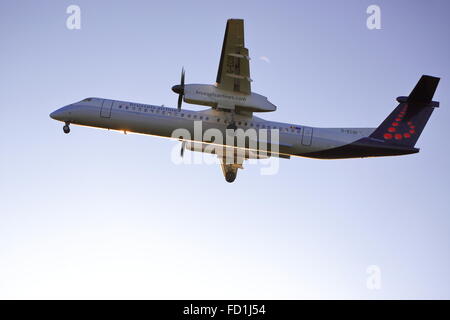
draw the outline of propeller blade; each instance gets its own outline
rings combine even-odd
[[[178,110],[181,110],[182,100],[183,99],[182,94],[179,94],[178,101]]]
[[[183,141],[181,146],[180,155],[183,159],[185,147],[185,143],[187,142]]]
[[[183,88],[184,90],[185,75],[185,71],[183,66],[181,76],[181,85]]]
[[[172,91],[173,91],[178,94],[179,94],[177,106],[177,107],[180,112],[183,99],[184,91],[185,73],[184,66],[182,69],[181,76],[181,80],[179,85],[175,85],[172,87]]]

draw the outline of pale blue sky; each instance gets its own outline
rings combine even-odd
[[[0,176],[0,298],[377,298],[450,298],[450,241],[448,145],[450,55],[448,1],[195,1],[1,1],[0,6],[0,88]],[[281,161],[279,174],[261,177],[259,167],[250,165],[240,172],[234,185],[226,183],[219,167],[207,165],[174,165],[169,156],[176,142],[139,135],[128,135],[74,126],[70,135],[63,135],[61,124],[49,118],[50,111],[89,96],[175,106],[177,97],[169,88],[178,82],[181,67],[185,66],[187,82],[214,83],[225,26],[227,18],[245,18],[246,41],[251,57],[252,90],[268,96],[279,110],[262,118],[323,127],[376,127],[395,106],[395,97],[408,94],[423,73],[442,78],[434,100],[441,101],[418,142],[421,153],[402,157],[327,161],[296,158]],[[66,9],[71,3],[81,6],[81,30],[73,31],[66,29]],[[366,8],[373,3],[381,7],[382,29],[370,31],[366,26]],[[366,289],[366,267],[377,264],[381,269],[382,289],[374,291]],[[201,109],[184,103],[185,108]]]

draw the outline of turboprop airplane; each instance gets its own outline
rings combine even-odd
[[[337,159],[390,156],[411,154],[419,152],[415,145],[434,109],[439,106],[439,102],[433,101],[433,96],[439,82],[439,78],[423,75],[409,95],[397,97],[398,105],[377,128],[320,128],[288,123],[269,121],[253,115],[257,113],[272,112],[277,108],[264,96],[251,91],[251,84],[249,64],[249,52],[244,43],[244,22],[239,19],[229,19],[227,23],[216,81],[214,85],[202,84],[185,84],[185,73],[182,69],[180,84],[173,86],[172,90],[178,94],[178,108],[173,108],[100,98],[88,98],[61,108],[51,113],[50,118],[64,122],[63,131],[69,133],[71,124],[87,126],[166,137],[182,141],[181,157],[186,149],[214,154],[219,158],[224,176],[227,182],[234,181],[245,160],[275,157],[288,159],[292,156],[298,156],[321,159]],[[195,111],[181,109],[183,101],[187,103],[208,106],[207,110]]]

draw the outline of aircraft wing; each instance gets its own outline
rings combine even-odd
[[[251,94],[249,59],[248,50],[244,44],[244,21],[241,19],[228,19],[222,49],[216,82],[218,88],[229,91],[238,92],[245,94]]]

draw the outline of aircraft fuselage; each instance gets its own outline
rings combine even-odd
[[[213,143],[226,145],[227,125],[231,120],[232,113],[213,109],[202,111],[178,110],[174,108],[98,98],[89,98],[79,102],[63,107],[52,113],[51,117],[57,120],[72,124],[159,136],[177,139],[172,133],[176,130],[182,128],[189,132],[191,138],[186,140],[211,143],[204,137],[208,129],[215,129],[220,131],[224,137],[223,141],[213,141]],[[244,130],[255,130],[259,141],[263,140],[269,144],[277,144],[279,157],[298,156],[329,159],[406,154],[417,152],[418,149],[402,149],[393,151],[391,146],[388,151],[374,147],[372,141],[366,141],[375,128],[319,128],[287,123],[268,121],[258,117],[234,114],[234,120],[238,128]],[[271,140],[271,134],[275,133],[279,134],[277,140]],[[261,138],[261,131],[267,131],[266,135]],[[254,149],[247,145],[245,148]]]

